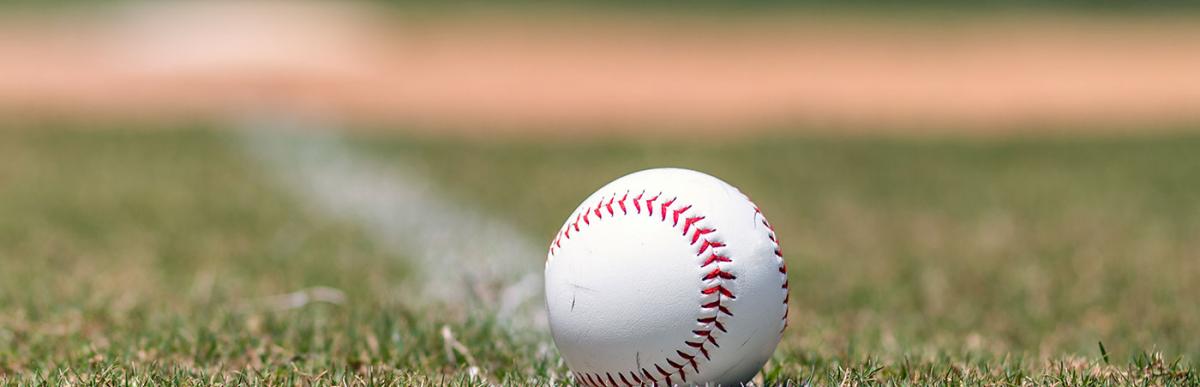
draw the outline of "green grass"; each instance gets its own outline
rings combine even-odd
[[[673,141],[564,143],[454,141],[378,136],[352,139],[352,145],[380,163],[402,165],[433,178],[446,193],[512,221],[536,241],[547,240],[578,201],[605,182],[630,171],[653,166],[686,166],[724,178],[753,196],[779,230],[791,272],[792,324],[765,374],[767,383],[1124,384],[1200,384],[1200,302],[1200,136],[1129,139],[941,140],[779,138],[705,143]],[[355,224],[326,218],[283,190],[239,147],[235,133],[190,128],[119,130],[33,127],[0,130],[0,383],[165,384],[431,384],[546,383],[568,375],[545,332],[512,328],[488,315],[486,305],[428,305],[405,301],[412,273],[406,258],[380,246]],[[340,289],[346,300],[281,310],[270,297],[316,286]],[[443,336],[444,329],[464,345],[456,350]]]
[[[183,382],[256,380],[266,384],[290,384],[293,379],[335,382],[378,379],[408,385],[416,382],[465,380],[467,372],[460,353],[448,358],[440,330],[447,323],[457,339],[472,343],[473,360],[499,382],[562,371],[541,335],[511,333],[467,308],[434,305],[409,308],[404,300],[405,258],[391,255],[374,246],[350,225],[319,219],[276,189],[239,150],[232,137],[203,131],[129,132],[17,131],[0,132],[0,380],[21,381],[47,380],[58,386],[61,377],[108,385],[111,380]],[[346,293],[345,305],[315,304],[301,309],[277,310],[269,297],[314,286],[334,287]]]

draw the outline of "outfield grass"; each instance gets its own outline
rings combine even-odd
[[[449,197],[473,203],[515,224],[537,241],[547,240],[578,201],[603,183],[631,170],[655,166],[685,166],[723,177],[752,195],[779,230],[791,275],[792,324],[766,374],[766,383],[933,383],[1197,384],[1200,336],[1200,136],[1075,140],[921,140],[778,138],[710,143],[664,141],[568,143],[469,142],[377,136],[353,138],[351,145],[382,165],[400,165],[433,178]],[[383,247],[355,224],[326,218],[283,190],[228,131],[180,128],[135,131],[38,127],[0,130],[0,384],[42,382],[207,384],[216,381],[267,384],[469,384],[562,382],[568,374],[545,332],[495,321],[484,305],[433,305],[408,300],[404,284],[414,282],[407,258]],[[287,308],[274,296],[316,287],[338,289],[345,301]]]

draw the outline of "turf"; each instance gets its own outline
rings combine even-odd
[[[702,144],[665,141],[561,143],[452,141],[377,135],[352,139],[353,147],[383,164],[402,165],[433,178],[449,196],[473,203],[516,224],[535,240],[548,239],[577,201],[608,180],[640,168],[669,165],[699,169],[724,178],[751,194],[779,230],[791,271],[792,322],[780,348],[763,375],[766,384],[1200,384],[1200,302],[1200,136],[1117,139],[961,140],[775,138]],[[297,201],[243,151],[234,132],[201,128],[121,130],[32,127],[0,129],[0,384],[462,384],[542,384],[570,380],[545,331],[509,327],[486,312],[488,305],[432,305],[406,301],[405,284],[414,281],[406,258],[378,245],[356,224],[328,219]],[[334,301],[290,307],[276,296],[304,289],[339,293]]]

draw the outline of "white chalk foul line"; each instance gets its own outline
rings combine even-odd
[[[369,234],[373,241],[399,255],[413,259],[419,274],[408,279],[422,296],[438,302],[459,303],[474,298],[489,306],[499,319],[518,325],[544,326],[544,314],[540,305],[542,287],[540,259],[544,254],[511,225],[501,219],[487,216],[469,203],[452,201],[440,193],[429,180],[399,165],[387,165],[359,156],[336,135],[336,130],[285,117],[270,116],[238,120],[244,149],[304,203],[331,217],[352,222]],[[501,288],[497,297],[491,289]]]

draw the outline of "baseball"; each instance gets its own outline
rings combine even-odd
[[[554,341],[578,383],[593,386],[663,385],[688,384],[737,385],[749,382],[773,354],[787,321],[788,286],[785,265],[774,230],[757,206],[736,188],[712,176],[691,170],[663,168],[632,173],[603,186],[580,204],[551,242],[545,269],[545,290],[549,321]]]

